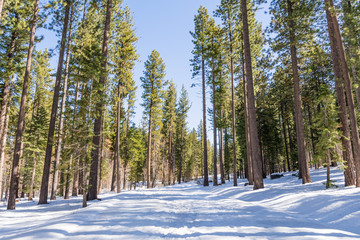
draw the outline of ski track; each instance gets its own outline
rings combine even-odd
[[[233,187],[231,182],[217,187],[212,186],[205,188],[192,182],[163,188],[149,189],[141,189],[134,191],[124,191],[120,194],[110,193],[101,194],[102,201],[90,201],[88,208],[81,208],[82,197],[75,197],[68,200],[59,199],[46,205],[37,205],[37,202],[29,202],[23,201],[18,203],[15,211],[6,211],[6,206],[2,205],[0,209],[0,239],[7,239],[360,239],[360,190],[352,187],[325,190],[323,183],[326,178],[326,169],[311,171],[313,183],[302,185],[300,180],[288,173],[281,179],[265,180],[265,189],[252,191],[252,186],[244,186],[245,180],[239,180],[239,187]],[[332,172],[332,179],[336,179],[339,186],[343,186],[343,173],[333,167]]]

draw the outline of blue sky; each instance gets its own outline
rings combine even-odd
[[[190,60],[192,56],[191,52],[193,48],[192,38],[189,32],[194,29],[193,19],[198,9],[201,5],[205,6],[211,15],[220,3],[220,0],[150,0],[124,0],[124,4],[127,4],[133,13],[136,31],[138,38],[137,49],[140,56],[140,61],[136,63],[134,74],[134,78],[138,86],[136,107],[136,117],[133,119],[135,123],[139,123],[143,114],[143,110],[140,105],[142,101],[141,96],[142,91],[140,78],[143,74],[144,67],[144,63],[153,49],[158,50],[166,65],[166,80],[173,80],[177,87],[178,93],[183,83],[188,91],[190,100],[192,106],[189,111],[187,120],[189,129],[196,128],[202,118],[202,98],[200,85],[191,89],[192,83],[200,83],[200,79],[192,79]],[[39,47],[40,49],[47,48],[51,49],[56,46],[58,39],[53,32],[39,29],[38,34],[42,34],[45,38]],[[257,14],[258,21],[262,22],[264,26],[268,25],[270,16],[263,13],[269,7],[266,3],[263,9],[259,10]],[[54,56],[51,61],[53,68],[57,67],[57,56]],[[208,101],[208,107],[210,106]]]
[[[139,38],[137,49],[140,56],[140,61],[136,65],[134,75],[139,87],[141,85],[140,78],[143,75],[144,63],[153,49],[158,50],[166,65],[167,80],[173,80],[177,87],[178,94],[183,84],[188,91],[190,100],[192,106],[188,114],[188,124],[189,128],[197,127],[202,117],[201,90],[200,86],[191,88],[192,83],[199,83],[199,79],[192,79],[190,60],[192,56],[191,52],[193,48],[192,38],[189,32],[194,29],[193,18],[201,4],[206,7],[211,14],[216,8],[220,1],[218,0],[183,0],[179,1],[171,0],[125,0],[124,3],[128,5],[133,13],[136,30],[136,33]],[[138,106],[135,122],[140,122],[142,115],[142,108]],[[138,99],[137,106],[141,101],[141,86],[137,94]]]
[[[128,5],[133,13],[136,30],[136,33],[139,38],[137,45],[137,49],[140,56],[140,62],[137,63],[135,68],[134,77],[139,87],[141,83],[139,79],[143,75],[144,63],[153,49],[158,50],[166,65],[167,79],[173,80],[177,87],[178,93],[183,83],[188,91],[190,100],[192,106],[188,114],[188,127],[191,129],[197,126],[202,118],[202,98],[200,85],[197,87],[191,88],[192,83],[200,83],[200,79],[192,79],[190,60],[192,56],[191,52],[193,48],[192,38],[189,32],[194,29],[193,18],[201,4],[206,7],[211,15],[220,3],[220,0],[183,0],[179,1],[171,0],[125,0],[124,3]],[[141,100],[141,87],[138,88],[137,99],[137,114],[135,118],[135,122],[140,122],[142,115],[142,110],[140,106]],[[264,8],[257,13],[257,18],[264,26],[268,24],[269,20],[269,15],[264,15]],[[267,3],[264,7],[268,7]]]

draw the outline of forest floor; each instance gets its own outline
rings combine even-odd
[[[90,201],[88,208],[81,208],[81,197],[77,197],[66,200],[61,199],[53,201],[46,205],[37,205],[37,202],[22,202],[18,203],[15,211],[6,211],[4,204],[0,208],[0,239],[7,239],[163,239],[257,239],[360,239],[360,190],[353,187],[343,188],[343,172],[333,168],[331,174],[339,188],[325,190],[324,182],[326,178],[326,169],[315,170],[311,172],[313,183],[305,185],[290,173],[286,173],[284,177],[275,180],[265,179],[265,189],[253,191],[251,186],[244,186],[245,180],[239,180],[239,187],[233,187],[231,181],[217,187],[212,186],[205,188],[193,182],[167,187],[147,190],[141,189],[134,191],[124,191],[120,194],[106,193],[100,195],[101,201]]]

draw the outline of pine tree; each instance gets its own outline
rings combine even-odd
[[[87,198],[88,200],[92,200],[97,199],[98,181],[98,169],[100,157],[100,145],[102,133],[103,118],[104,96],[104,90],[106,82],[107,74],[107,65],[108,49],[110,33],[110,28],[112,9],[112,0],[107,0],[106,13],[104,28],[104,32],[102,50],[102,61],[101,66],[103,71],[99,81],[99,88],[97,91],[98,98],[96,104],[96,117],[94,123],[93,150],[92,148],[91,155],[92,159],[91,163],[90,174],[90,180],[89,182],[90,186]]]
[[[68,27],[70,11],[71,4],[71,0],[67,0],[65,8],[65,15],[63,23],[62,35],[61,39],[59,59],[57,70],[54,92],[53,102],[50,121],[49,128],[48,137],[48,141],[46,151],[42,181],[40,193],[39,204],[47,204],[48,189],[49,181],[50,169],[52,150],[54,139],[53,140],[55,129],[56,119],[58,107],[58,103],[60,88],[61,80],[62,76],[63,64]]]
[[[162,102],[163,87],[164,83],[165,73],[165,65],[160,55],[157,51],[153,50],[147,61],[145,62],[145,66],[144,75],[141,79],[142,83],[142,87],[144,91],[142,95],[143,102],[142,106],[144,107],[144,113],[148,118],[148,126],[147,159],[146,165],[147,171],[146,178],[147,184],[147,188],[151,188],[151,171],[152,147],[152,132],[156,127],[156,118],[160,112],[160,106]]]
[[[15,144],[11,177],[10,184],[9,197],[7,209],[10,210],[15,210],[15,201],[17,188],[17,184],[19,180],[19,163],[22,139],[25,129],[25,122],[24,124],[25,116],[25,111],[26,99],[30,77],[31,66],[32,60],[32,55],[34,46],[35,36],[35,32],[37,24],[39,8],[39,0],[36,0],[34,6],[34,11],[33,18],[31,24],[31,30],[29,46],[26,67],[24,78],[23,88],[21,98],[20,109],[19,113]]]
[[[199,9],[197,14],[194,19],[195,24],[195,28],[194,32],[191,32],[192,38],[193,36],[194,49],[192,52],[195,57],[191,60],[193,68],[193,78],[201,74],[202,80],[202,87],[203,109],[203,154],[204,158],[203,160],[204,166],[203,164],[204,170],[204,186],[209,186],[208,171],[208,159],[207,138],[206,115],[206,85],[205,76],[206,72],[205,65],[205,54],[207,46],[206,37],[206,32],[208,28],[209,22],[209,15],[207,9],[202,6]]]
[[[174,138],[176,123],[176,91],[174,83],[171,81],[166,92],[165,97],[163,108],[163,129],[162,129],[164,137],[166,138],[167,146],[168,172],[168,178],[167,180],[169,185],[174,183],[174,171],[173,173],[174,165]]]
[[[179,184],[180,184],[183,177],[184,152],[185,142],[185,138],[187,134],[186,123],[187,114],[190,107],[188,96],[188,94],[183,84],[181,91],[179,100],[177,104],[176,115],[176,127],[177,143],[178,153],[179,151],[178,157],[179,161],[178,162],[178,175],[177,179]]]
[[[340,105],[345,106],[344,101],[343,93],[340,86],[343,85],[345,89],[348,108],[350,118],[351,134],[352,139],[353,143],[354,160],[356,168],[356,186],[360,188],[360,145],[359,141],[358,125],[356,119],[356,114],[355,109],[352,89],[348,66],[341,34],[337,18],[333,11],[335,10],[333,2],[330,0],[324,0],[328,26],[329,36],[331,44],[334,71],[335,75],[335,83],[339,84],[337,92]],[[341,112],[345,113],[345,108],[339,110],[341,115]],[[348,167],[351,169],[351,166]]]
[[[114,168],[116,171],[117,192],[120,192],[120,136],[121,106],[125,104],[124,98],[132,92],[135,85],[132,78],[132,73],[137,56],[135,46],[137,38],[133,29],[133,20],[129,8],[120,9],[121,5],[119,4],[118,6],[114,6],[114,19],[116,20],[114,28],[114,32],[112,47],[111,51],[112,51],[111,57],[115,67],[111,70],[115,73],[118,80],[117,86],[116,129],[116,139],[114,157]],[[128,156],[124,156],[124,172],[126,168],[126,163]],[[124,184],[126,179],[124,174]],[[126,126],[126,132],[127,130],[129,126]]]

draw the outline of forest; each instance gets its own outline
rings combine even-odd
[[[137,47],[138,38],[131,9],[121,0],[0,0],[0,199],[6,201],[8,210],[14,210],[19,198],[36,199],[41,206],[60,197],[65,199],[82,195],[84,208],[88,201],[99,199],[98,195],[105,191],[117,191],[161,187],[189,182],[195,180],[205,187],[222,185],[231,180],[234,186],[238,186],[238,179],[245,179],[254,190],[264,189],[264,180],[274,173],[295,172],[303,184],[312,183],[310,169],[327,168],[324,189],[336,186],[330,175],[331,167],[339,167],[343,171],[344,185],[360,187],[360,144],[359,133],[360,87],[358,74],[360,70],[360,2],[356,0],[270,0],[271,21],[265,29],[255,17],[266,1],[221,0],[213,13],[201,5],[193,19],[194,29],[189,29],[193,44],[192,57],[188,63],[191,67],[194,85],[190,86],[182,85],[168,79],[166,75],[166,63],[157,50],[152,50],[144,64],[141,85],[137,85],[134,76],[134,67],[139,58]],[[189,128],[187,121],[192,106],[188,91],[190,87],[198,88],[201,93],[202,114],[197,128]],[[58,40],[51,49],[39,50],[37,46],[47,40],[36,32],[43,28],[51,30]],[[140,101],[144,111],[137,112],[135,101]],[[135,123],[134,114],[142,114],[142,122]],[[54,69],[51,61],[55,61],[57,65]],[[140,89],[142,95],[135,94]]]

